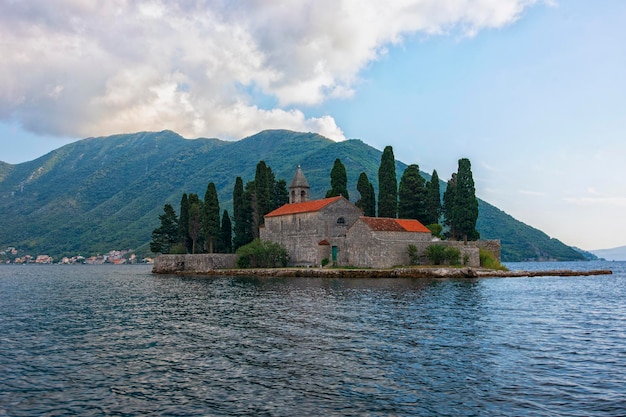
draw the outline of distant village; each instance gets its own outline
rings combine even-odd
[[[112,250],[105,254],[86,257],[80,255],[69,257],[65,256],[58,260],[45,254],[33,256],[29,254],[21,255],[21,251],[14,247],[8,247],[0,252],[0,259],[2,264],[87,264],[91,265],[112,264],[116,265],[127,264],[152,263],[152,258],[147,258],[139,259],[132,250]]]

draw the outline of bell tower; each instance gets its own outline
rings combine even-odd
[[[298,165],[296,172],[289,187],[289,204],[295,203],[304,202],[308,201],[309,197],[309,191],[310,187],[304,175],[300,165]]]

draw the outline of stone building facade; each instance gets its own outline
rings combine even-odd
[[[297,266],[319,266],[326,260],[335,265],[368,268],[387,268],[409,264],[408,245],[415,245],[422,257],[422,261],[426,263],[425,252],[427,247],[433,243],[460,248],[461,256],[468,266],[479,266],[479,246],[488,246],[499,260],[500,254],[498,241],[469,242],[465,244],[461,242],[441,241],[433,242],[431,231],[415,219],[372,218],[363,216],[361,210],[342,196],[308,201],[309,186],[299,166],[290,187],[290,203],[283,206],[265,215],[265,224],[260,229],[260,239],[280,243],[286,247],[290,255],[291,264]]]

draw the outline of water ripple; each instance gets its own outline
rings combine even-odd
[[[467,280],[381,279],[373,280],[291,279],[167,277],[150,275],[148,267],[0,267],[0,416],[64,415],[255,415],[280,416],[305,415],[415,415],[468,416],[492,415],[611,416],[626,415],[626,291],[624,263],[611,263],[615,275],[598,277]]]

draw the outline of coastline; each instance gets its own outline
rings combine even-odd
[[[570,277],[581,276],[611,275],[613,271],[606,269],[584,271],[564,270],[518,271],[506,271],[467,267],[456,268],[446,267],[418,267],[416,268],[367,269],[330,268],[256,268],[244,269],[236,268],[207,270],[203,271],[160,271],[153,269],[152,273],[159,274],[190,275],[207,276],[247,276],[270,277],[294,277],[317,278],[506,278],[525,277],[558,276]]]

